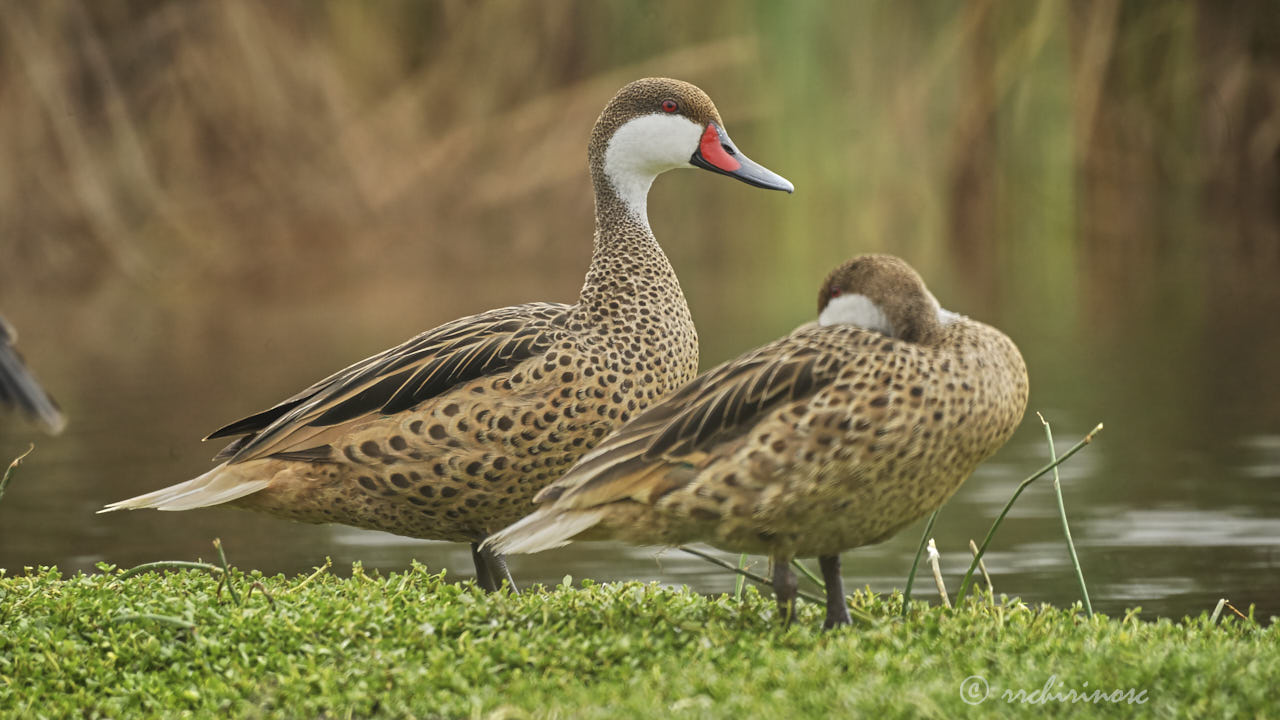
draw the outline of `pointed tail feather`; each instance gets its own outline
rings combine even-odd
[[[109,504],[97,513],[102,513],[125,509],[151,508],[169,511],[179,511],[222,504],[248,495],[263,489],[269,485],[270,479],[246,479],[242,473],[243,465],[228,466],[224,464],[216,467],[202,475],[191,480],[128,499]]]
[[[509,554],[534,553],[568,544],[575,536],[600,522],[606,513],[600,508],[561,511],[548,508],[537,511],[486,539],[483,545],[498,554]]]

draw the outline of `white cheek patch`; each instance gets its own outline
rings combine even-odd
[[[848,324],[883,333],[890,336],[894,335],[893,327],[879,306],[862,294],[850,293],[831,299],[821,313],[818,320],[820,325]]]
[[[619,197],[636,218],[647,225],[646,199],[649,188],[658,174],[675,168],[690,167],[689,160],[698,148],[703,128],[682,115],[650,114],[630,120],[617,129],[609,142],[604,159],[604,170]]]

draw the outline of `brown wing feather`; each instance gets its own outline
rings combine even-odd
[[[233,463],[279,454],[296,459],[321,459],[324,439],[336,428],[377,415],[387,415],[408,410],[461,384],[511,369],[527,358],[543,353],[558,340],[568,306],[548,302],[509,307],[457,320],[420,335],[396,347],[359,362],[315,384],[274,407],[228,425],[211,434],[210,438],[244,434],[221,451],[217,457]]]
[[[624,499],[648,502],[687,483],[717,446],[747,433],[757,422],[785,403],[810,397],[835,380],[845,359],[805,341],[811,333],[822,333],[821,328],[807,328],[704,373],[675,394],[645,412],[602,443],[558,481],[541,492],[536,501],[557,500],[557,507],[584,508]]]

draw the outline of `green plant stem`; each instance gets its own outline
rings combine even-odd
[[[903,594],[902,616],[906,617],[908,610],[911,591],[921,558],[924,552],[929,537],[941,508],[938,508],[930,515],[923,532],[908,576]]]
[[[238,606],[243,605],[241,599],[232,582],[230,568],[226,558],[220,538],[214,538],[213,544],[219,555],[222,568],[224,572],[223,576],[228,592],[234,603]]]
[[[734,572],[761,585],[772,588],[772,581],[764,577],[733,565],[711,555],[686,546],[679,546],[677,549],[703,559],[716,565]],[[816,604],[825,605],[825,600],[817,596],[798,590],[798,596]]]
[[[813,583],[819,588],[825,591],[826,587],[824,582],[806,566],[800,562],[798,558],[792,558],[792,565],[800,571],[800,573]]]
[[[329,570],[332,565],[331,557],[326,556],[325,563],[321,566],[317,567],[314,572],[297,585],[287,589],[281,594],[286,595],[298,591],[305,587],[321,575]]]
[[[224,573],[224,569],[208,563],[181,561],[159,561],[136,566],[121,574],[117,579],[124,580],[145,572],[164,569],[196,569],[205,570],[215,573]]]
[[[748,556],[747,553],[740,554],[738,568],[739,573],[736,578],[735,582],[734,597],[735,601],[741,601],[746,579],[741,573],[746,568]]]
[[[979,559],[978,566],[986,583],[989,594],[994,596],[994,589],[992,581],[983,561]],[[969,542],[969,546],[972,554],[976,555],[978,551],[978,547],[974,541],[970,538]]]
[[[34,449],[34,445],[32,442],[27,450],[13,460],[9,465],[0,479],[0,499],[2,499],[5,491],[17,468],[21,463]]]
[[[1084,606],[1088,617],[1093,617],[1093,612],[1090,599],[1070,530],[1061,488],[1058,467],[1053,467],[1053,484],[1064,534],[1075,574],[1081,591]],[[1056,460],[1056,452],[1050,425],[1044,417],[1037,412],[1045,429],[1051,460]]]
[[[1061,456],[1041,468],[1021,482],[999,515],[993,523],[965,575],[956,602],[956,608],[961,607],[967,598],[967,593],[972,581],[973,574],[1000,525],[1014,503],[1020,495],[1031,483],[1062,463],[1091,442],[1096,434],[1103,429],[1103,424],[1099,423],[1094,429]]]

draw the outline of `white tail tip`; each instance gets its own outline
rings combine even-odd
[[[600,509],[561,511],[546,509],[537,511],[488,538],[482,545],[499,554],[520,554],[535,553],[569,544],[575,536],[600,522],[604,514]]]
[[[98,514],[120,510],[149,508],[168,511],[179,511],[222,504],[262,490],[270,484],[270,479],[246,480],[239,467],[222,464],[196,478],[148,493],[110,504],[99,510]]]

